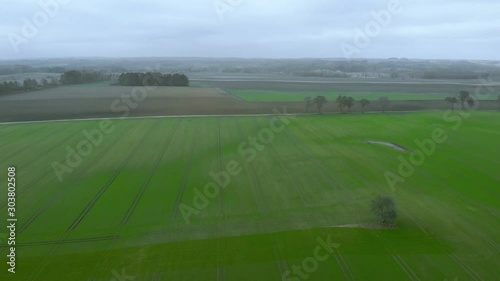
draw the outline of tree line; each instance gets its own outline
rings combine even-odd
[[[60,84],[56,78],[47,78],[49,79],[44,78],[40,80],[27,78],[21,83],[17,81],[5,81],[0,84],[0,94],[5,94],[22,91],[27,91],[45,88],[54,87]]]
[[[72,70],[65,72],[61,75],[60,79],[60,83],[65,85],[78,84],[91,83],[104,81],[108,81],[112,78],[110,74],[106,74],[102,72],[96,71],[87,71]]]
[[[164,74],[157,72],[148,72],[144,73],[136,72],[132,72],[130,73],[123,73],[119,76],[118,80],[118,84],[124,86],[189,86],[189,80],[187,76],[183,74],[178,73],[172,74]]]
[[[471,108],[476,104],[476,102],[471,95],[469,91],[460,91],[458,95],[459,96],[454,96],[446,97],[444,100],[450,104],[450,108],[453,112],[455,110],[455,106],[456,104],[460,104],[463,111],[467,110],[466,109],[465,105],[468,105],[470,109]],[[497,99],[498,109],[500,112],[500,95],[498,95]]]
[[[327,97],[319,95],[314,98],[310,97],[306,97],[304,100],[306,104],[306,113],[308,113],[311,106],[315,105],[317,110],[320,115],[324,104],[328,103]],[[351,108],[356,104],[356,100],[352,97],[345,96],[339,95],[335,102],[339,108],[341,112],[345,112],[344,109],[347,108],[347,113],[351,112]],[[389,98],[384,96],[380,97],[378,101],[384,113],[389,103]],[[364,113],[365,107],[370,104],[370,101],[366,99],[360,99],[359,103],[361,107],[361,112]]]

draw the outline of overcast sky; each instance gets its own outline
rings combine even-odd
[[[47,11],[38,3],[58,3],[54,0],[3,0],[0,28],[0,59],[55,57],[146,57],[154,56],[177,57],[234,57],[257,58],[303,58],[307,57],[330,58],[354,57],[377,58],[396,57],[442,59],[485,59],[500,60],[500,0],[473,0],[467,1],[453,0],[402,0],[389,9],[391,0],[354,1],[350,0],[104,0],[60,0],[57,8]],[[390,14],[390,21],[375,23],[373,13],[386,9],[385,15]],[[370,41],[355,40],[355,36],[366,36]]]

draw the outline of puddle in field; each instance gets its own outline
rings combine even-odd
[[[407,152],[410,151],[410,150],[402,146],[392,143],[377,141],[366,141],[367,143],[372,144],[382,145],[387,146],[399,151],[403,151]]]

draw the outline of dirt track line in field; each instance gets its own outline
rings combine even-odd
[[[44,269],[51,261],[53,254],[58,248],[60,245],[64,244],[67,238],[71,234],[70,230],[74,230],[79,224],[90,210],[95,203],[99,199],[103,192],[101,194],[102,188],[98,195],[97,200],[93,200],[84,210],[68,229],[61,239],[58,240],[50,250],[48,254],[44,256],[42,261],[32,273],[29,277],[28,281],[34,280]],[[158,121],[157,124],[153,125],[151,129],[144,135],[139,144],[135,147],[133,152],[129,155],[125,162],[128,162],[133,154],[135,153],[145,139],[148,134],[153,131],[153,130],[159,123]],[[118,170],[118,174],[123,169],[122,165]],[[105,190],[107,188],[105,184]],[[81,240],[85,241],[84,239]],[[113,181],[115,177],[114,176]]]
[[[286,281],[286,276],[287,272],[286,270],[281,263],[282,261],[277,250],[277,246],[274,246],[274,253],[276,260],[277,266],[281,281]]]
[[[254,158],[254,160],[246,164],[250,165],[251,169],[252,177],[254,183],[256,183],[256,189],[254,185],[252,188],[255,198],[255,202],[260,213],[263,213],[269,210],[269,209],[264,196],[262,190],[261,184],[253,162],[256,160]],[[240,137],[242,141],[247,139],[241,130],[242,125],[237,127],[238,134]]]
[[[105,241],[116,240],[122,238],[122,236],[103,236],[99,237],[82,238],[74,239],[67,239],[62,242],[60,241],[62,240],[45,241],[39,242],[29,242],[23,243],[18,245],[18,247],[23,247],[42,246],[46,246],[58,244],[58,243],[63,244],[70,244],[85,243],[96,242]]]
[[[122,227],[126,225],[135,210],[148,186],[160,163],[163,158],[165,153],[174,137],[177,130],[181,122],[180,120],[176,125],[173,131],[171,137],[167,138],[164,144],[160,150],[157,157],[151,172],[148,178],[144,182],[139,191],[136,195],[132,204],[127,211],[120,223],[120,227]],[[106,250],[104,259],[100,263],[95,266],[91,275],[95,276],[98,271],[104,267],[109,259],[111,246],[115,242],[111,242]],[[118,233],[121,228],[116,228]],[[156,272],[154,277],[153,275],[153,280],[155,280]]]
[[[466,272],[473,280],[478,281],[484,281],[484,279],[475,271],[464,262],[456,255],[451,253],[449,253],[448,256],[449,256]]]
[[[40,139],[34,140],[27,147],[23,147],[3,157],[4,159],[8,159],[13,156],[19,153],[20,152],[30,148],[31,147],[39,141],[51,135],[52,134],[48,133],[47,134],[40,137]],[[26,137],[38,131],[40,131],[44,129],[42,128],[38,128],[34,131],[29,131],[22,135],[18,137],[17,138],[17,139],[21,139]],[[2,144],[2,148],[7,145],[8,144]]]
[[[306,150],[303,145],[298,144],[296,140],[296,137],[292,137],[291,134],[285,132],[285,134],[294,145],[296,147],[304,153],[304,154],[309,156],[309,160],[311,160],[316,167],[317,169],[324,178],[330,183],[331,187],[337,190],[347,191],[348,190],[331,177],[328,171],[324,166],[313,154],[310,150]]]
[[[156,159],[153,167],[149,175],[144,182],[139,191],[136,195],[133,202],[127,211],[120,224],[121,226],[126,225],[135,210],[147,188],[148,188],[150,183],[160,164],[162,159],[165,157],[165,154],[173,139],[181,122],[182,121],[178,121],[171,135],[160,150]]]
[[[4,159],[8,159],[14,156],[23,151],[25,151],[38,144],[49,137],[59,133],[59,132],[64,130],[64,128],[60,128],[54,132],[49,132],[46,134],[37,139],[33,140],[31,144],[30,144],[26,147],[21,148],[14,152],[2,158]],[[28,136],[34,132],[30,131],[28,133],[23,135],[22,137],[18,137],[18,139],[24,138],[24,137]],[[37,129],[40,130],[41,130],[41,128]]]
[[[174,221],[177,219],[178,212],[179,210],[179,206],[182,200],[185,190],[192,165],[192,159],[195,151],[199,133],[198,126],[198,122],[194,130],[192,141],[192,145],[187,162],[186,161],[186,166],[183,177],[181,183],[179,187],[179,191],[176,198],[173,209],[171,217],[171,220]]]
[[[25,192],[52,172],[53,172],[53,168],[52,167],[48,167],[46,170],[31,182],[25,185],[23,189],[19,191],[19,195],[20,194],[26,193]],[[66,156],[64,156],[56,163],[61,163],[65,161],[66,160]],[[0,209],[6,206],[8,202],[4,202],[0,205]],[[51,149],[51,151],[55,149],[56,148],[60,148],[60,146],[59,145],[55,145],[53,149]],[[73,137],[74,136],[70,136],[69,138]]]
[[[218,264],[216,271],[216,280],[219,281],[225,281],[225,267],[223,265],[219,266]]]
[[[303,206],[307,207],[310,206],[306,199],[300,190],[300,188],[297,184],[296,182],[291,180],[292,176],[292,174],[284,164],[283,165],[284,162],[281,156],[277,151],[274,146],[272,142],[268,144],[267,144],[278,161],[278,163],[282,170],[287,176],[287,179],[290,184],[293,188],[296,194],[300,197],[303,204]],[[257,126],[261,126],[261,124],[258,124],[256,119],[254,119],[254,123],[255,122]]]
[[[42,153],[42,154],[35,157],[33,158],[36,159],[44,159],[44,156],[59,148],[64,144],[75,136],[74,134],[69,134],[69,136],[63,140],[54,145],[51,146],[51,148],[43,152]],[[31,161],[25,165],[19,168],[26,169],[34,163],[37,161],[35,160],[33,161]],[[33,144],[32,144],[27,147],[22,149],[23,150],[29,149],[29,148],[37,143],[37,141],[34,141]],[[53,169],[49,169],[47,170],[51,170]],[[61,160],[59,163],[62,162]],[[16,155],[18,153],[17,151]],[[24,191],[25,190],[21,191],[24,192]],[[65,159],[64,157],[63,160]]]
[[[288,266],[286,261],[283,255],[281,245],[277,237],[275,237],[275,239],[277,246],[275,250],[277,250],[278,258],[279,258],[278,263],[279,271],[280,269],[281,278],[285,281],[286,273],[289,272]],[[284,271],[282,271],[281,267],[282,265]],[[280,264],[281,262],[281,265]]]
[[[434,240],[439,243],[446,251],[451,259],[474,280],[477,281],[484,281],[481,276],[464,262],[456,255],[451,252],[451,251],[446,244],[439,239]],[[405,211],[404,212],[405,214],[421,228],[424,233],[429,234],[431,234],[429,232],[425,231],[423,227],[415,220],[409,212]]]
[[[241,117],[273,117],[277,114],[272,113],[268,114],[221,114],[199,115],[171,115],[149,116],[123,117],[99,117],[85,118],[63,119],[40,120],[34,121],[22,121],[0,122],[0,126],[5,125],[28,124],[47,123],[66,122],[89,121],[116,120],[131,120],[154,119],[184,118],[207,118],[228,117],[232,117],[236,118]],[[378,111],[368,111],[364,113],[364,115],[373,114],[384,114],[393,113],[397,114],[410,113],[439,112],[444,110],[419,110],[407,111],[403,110],[401,111],[385,111],[385,113]],[[291,114],[280,114],[283,116],[319,116],[318,114],[312,113],[295,113]],[[344,115],[343,113],[335,112],[325,112],[320,116],[331,116]],[[351,113],[351,115],[362,115],[359,113]],[[490,110],[481,110],[485,112]],[[491,110],[492,112],[496,112],[496,110]]]
[[[397,262],[400,267],[405,273],[410,280],[415,281],[420,281],[420,280],[413,271],[399,255],[392,255],[393,259]]]
[[[113,240],[121,238],[127,238],[140,237],[141,239],[147,236],[159,236],[157,235],[165,236],[166,234],[173,233],[180,231],[188,231],[193,233],[198,232],[208,232],[219,226],[210,225],[212,226],[201,226],[191,227],[184,230],[176,228],[165,229],[132,234],[95,237],[91,237],[74,239],[42,241],[37,241],[15,244],[19,247],[46,246],[47,245],[59,244],[86,243],[96,241]],[[235,222],[226,227],[234,228],[248,227],[248,222]],[[276,222],[283,221],[280,219],[264,221],[260,225],[268,226],[269,225],[274,225]],[[301,217],[301,220],[308,221],[316,217],[318,215],[314,214],[313,215]],[[325,228],[322,226],[310,226],[306,229],[315,228]],[[305,229],[304,228],[294,228],[290,230],[300,231]],[[9,247],[6,245],[1,245],[0,249]],[[353,213],[357,213],[357,211],[352,211],[347,214]],[[275,232],[281,232],[284,230],[278,230]],[[215,237],[207,237],[207,239],[211,239]],[[173,242],[171,241],[166,241],[165,243]],[[253,235],[251,233],[247,235]]]
[[[355,280],[355,279],[349,269],[343,258],[340,254],[336,253],[337,254],[334,254],[335,259],[346,279],[347,280]]]
[[[287,178],[290,185],[294,187],[295,192],[301,199],[303,206],[306,207],[310,206],[310,205],[305,197],[300,190],[300,188],[297,184],[296,181],[292,181],[291,178],[292,178],[292,174],[288,169],[283,163],[284,162],[281,157],[280,155],[271,143],[270,142],[269,146],[275,157],[278,161],[278,163],[281,168],[288,177]]]
[[[219,171],[223,171],[223,166],[222,162],[223,162],[222,156],[221,135],[221,131],[220,120],[218,117],[217,122],[217,126],[218,134],[217,132],[218,157]],[[218,216],[224,217],[224,189],[220,187],[220,191],[218,197],[218,205],[219,209],[218,212]]]
[[[50,197],[51,199],[42,206],[38,211],[38,212],[33,215],[20,229],[20,233],[24,232],[40,215],[61,198],[63,197],[70,188],[72,186],[80,180],[93,166],[93,164],[91,164],[84,169],[80,171],[70,183],[66,186],[56,191],[57,194]],[[116,141],[115,143],[111,143],[104,149],[93,159],[92,163],[100,162],[98,161],[108,152],[110,148],[116,145]],[[120,141],[123,138],[119,138]]]
[[[80,214],[68,228],[67,231],[72,231],[77,227],[90,211],[96,203],[107,190],[118,176],[119,176],[123,169],[138,150],[142,145],[147,138],[147,136],[161,123],[157,122],[157,123],[153,125],[151,129],[143,136],[140,142],[138,142],[131,152],[127,157],[121,164],[114,174],[94,197],[84,209]]]
[[[163,272],[157,273],[159,272],[154,272],[152,275],[151,281],[161,281],[162,275],[163,277]]]

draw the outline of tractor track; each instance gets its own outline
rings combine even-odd
[[[405,261],[398,255],[392,255],[393,259],[397,262],[400,267],[405,273],[410,280],[415,281],[420,281],[420,280],[416,275],[415,273]]]
[[[81,222],[86,216],[101,197],[104,194],[114,181],[120,174],[129,161],[133,157],[144,142],[149,134],[161,123],[158,122],[153,125],[151,129],[143,136],[140,142],[136,144],[132,151],[122,163],[116,171],[115,173],[94,197],[69,227],[68,226],[67,232],[72,231],[78,227]]]
[[[53,132],[49,132],[46,134],[42,136],[37,139],[33,140],[32,143],[25,147],[21,148],[10,154],[4,157],[4,159],[8,159],[19,153],[23,151],[25,151],[31,148],[40,142],[48,138],[48,137],[58,133],[64,129],[65,128],[61,128]],[[29,132],[19,137],[17,137],[17,139],[21,139],[26,137],[34,133],[34,132],[30,131]],[[35,132],[39,131],[45,129],[43,128],[38,128]]]
[[[223,162],[222,156],[221,135],[220,118],[217,118],[217,132],[218,130],[217,139],[217,147],[218,161],[219,171],[223,171],[223,166],[222,162]],[[224,189],[220,187],[219,191],[218,200],[218,216],[224,216]]]
[[[166,140],[157,157],[151,172],[147,178],[144,182],[139,191],[136,195],[132,204],[127,211],[120,224],[121,227],[127,224],[130,218],[134,212],[142,197],[149,185],[156,171],[165,155],[166,152],[171,143],[180,124],[180,121],[178,121],[175,127],[171,136]]]
[[[22,190],[19,190],[18,194],[22,194],[32,187],[52,172],[53,172],[53,168],[49,167],[36,178],[33,181],[26,185],[24,187]],[[36,159],[42,158],[45,155],[54,150],[60,147],[59,144],[62,144],[73,137],[75,136],[73,135],[72,135],[66,139],[62,142],[57,145],[53,146],[53,148],[43,154]],[[66,156],[63,156],[57,163],[65,162],[63,161],[66,160]],[[4,208],[7,204],[7,202],[5,202],[0,205],[0,209]],[[25,168],[31,164],[34,162],[30,162]]]
[[[92,167],[92,165],[86,167],[86,169],[82,170],[69,184],[69,185],[59,190],[55,196],[51,196],[51,199],[30,218],[26,222],[20,229],[19,232],[20,233],[24,232],[35,220],[55,202],[57,202],[61,197],[65,195],[67,191],[87,173]],[[101,151],[97,157],[93,159],[93,162],[98,162],[109,150],[107,149],[117,144],[116,143],[112,143]]]
[[[253,160],[249,162],[245,160],[246,163],[251,166],[252,179],[257,188],[254,186],[252,186],[253,191],[256,201],[257,206],[260,212],[263,213],[270,209],[269,208],[267,204],[264,196],[262,190],[261,184],[253,162],[256,160],[254,158]],[[241,126],[238,126],[237,130],[240,137],[243,141],[245,138],[243,133],[241,130]],[[256,157],[257,158],[258,156],[258,152]],[[255,188],[257,191],[258,192],[255,192]]]
[[[319,172],[333,188],[337,190],[346,191],[346,189],[331,177],[325,167],[319,161],[316,157],[314,157],[310,151],[306,151],[301,145],[297,143],[296,139],[289,134],[285,132],[285,134],[288,138],[294,145],[296,147],[304,153],[304,154],[309,156],[309,158],[313,163],[316,167]]]
[[[198,138],[199,132],[198,128],[198,124],[197,122],[195,130],[194,128],[195,133],[193,133],[192,144],[188,159],[186,163],[186,167],[184,173],[182,181],[179,187],[179,191],[176,198],[172,212],[171,219],[173,222],[177,219],[179,208],[179,206],[182,200],[185,190],[187,183],[188,177],[190,173],[192,165],[192,160],[194,153],[196,149],[196,145]]]

